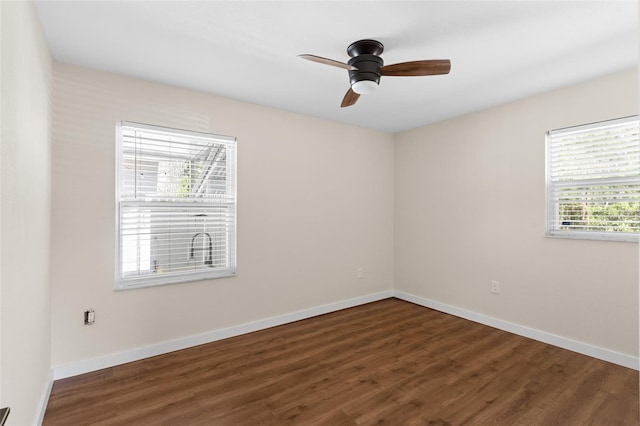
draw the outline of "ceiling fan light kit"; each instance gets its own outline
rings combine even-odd
[[[351,59],[346,63],[308,54],[298,55],[304,59],[349,70],[350,87],[342,101],[341,107],[346,107],[355,104],[361,94],[370,94],[378,88],[382,76],[419,76],[448,74],[452,65],[449,60],[425,60],[400,63],[384,66],[384,62],[380,56],[384,50],[383,44],[375,40],[365,39],[354,42],[347,48],[347,52]]]
[[[358,94],[369,94],[374,92],[378,87],[379,83],[375,81],[369,80],[360,80],[351,83],[351,87],[354,92]]]

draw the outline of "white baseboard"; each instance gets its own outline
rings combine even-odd
[[[381,292],[345,300],[269,318],[213,331],[157,344],[116,353],[59,366],[53,368],[53,379],[56,380],[90,372],[134,361],[228,338],[285,324],[368,303],[388,298],[393,297],[393,290],[389,290]]]
[[[53,370],[51,370],[48,375],[47,380],[44,386],[38,406],[38,412],[36,413],[37,417],[34,424],[41,425],[43,421],[49,399],[53,384],[54,380],[53,375]]]
[[[535,329],[449,305],[441,303],[436,301],[400,291],[394,289],[393,296],[397,298],[449,314],[529,338],[609,362],[629,368],[639,370],[639,358],[607,349]]]
[[[382,292],[345,300],[252,322],[148,346],[54,367],[52,371],[52,379],[42,396],[41,405],[40,422],[44,414],[53,380],[57,380],[175,351],[281,325],[348,308],[384,299],[393,297],[506,331],[566,349],[633,369],[639,370],[639,359],[635,357],[510,322],[502,320],[396,290],[389,290]]]

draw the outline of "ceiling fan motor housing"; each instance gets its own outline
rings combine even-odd
[[[382,59],[379,55],[383,52],[384,48],[383,44],[375,40],[366,39],[353,42],[347,49],[347,53],[351,58],[347,63],[359,69],[357,70],[349,70],[349,76],[351,85],[359,81],[368,80],[379,84],[381,75],[381,68],[384,64]]]
[[[377,84],[379,84],[381,75],[381,68],[384,64],[382,58],[376,55],[368,54],[364,54],[351,58],[347,63],[359,69],[355,70],[348,70],[351,85],[359,81],[366,80],[374,81]]]

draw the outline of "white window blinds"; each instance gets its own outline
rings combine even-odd
[[[550,131],[547,135],[547,231],[548,236],[636,241],[640,228],[640,150],[638,116]]]
[[[231,137],[171,129],[134,123],[123,122],[118,125],[118,255],[117,288],[127,288],[229,276],[235,274],[236,194],[235,179],[235,139]]]

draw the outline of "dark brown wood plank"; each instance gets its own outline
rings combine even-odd
[[[381,301],[289,324],[54,382],[43,425],[276,425],[289,424],[366,425],[370,424],[497,425],[639,425],[638,394],[638,375],[635,371],[395,299]]]

